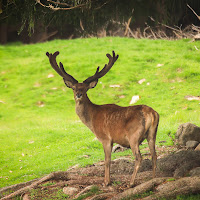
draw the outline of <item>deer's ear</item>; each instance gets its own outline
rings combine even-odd
[[[91,89],[95,87],[97,85],[98,81],[99,80],[94,80],[96,81],[91,81],[93,82],[89,83],[89,89]]]
[[[65,85],[70,88],[74,89],[74,84],[73,86],[72,82],[68,81],[63,78]]]

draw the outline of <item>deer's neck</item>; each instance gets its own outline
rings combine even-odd
[[[93,116],[93,112],[95,112],[95,107],[98,105],[93,104],[88,97],[86,93],[86,96],[84,97],[80,100],[76,100],[76,112],[82,122],[93,132],[92,121]]]

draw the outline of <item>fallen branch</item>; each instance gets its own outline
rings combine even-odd
[[[152,29],[151,28],[150,26],[150,30],[155,40],[156,38],[157,40],[157,38]]]
[[[156,22],[160,25],[172,31],[172,33],[176,36],[174,37],[179,39],[186,38],[194,38],[196,34],[196,32],[200,33],[200,28],[196,26],[192,25],[187,26],[187,27],[182,30],[181,27],[176,27],[178,26],[172,27],[171,26],[158,22]],[[150,19],[154,22],[156,21],[151,17],[149,16]],[[197,15],[195,16],[199,16],[198,17],[200,21],[200,16]],[[146,30],[148,29],[145,29],[144,33],[146,34]],[[168,37],[167,39],[169,39]]]
[[[128,32],[128,31],[132,17],[129,18],[127,23],[125,23],[126,27],[124,34],[124,36],[127,36]]]
[[[179,31],[179,30],[175,28],[169,26],[159,22],[156,22],[159,24],[163,26],[172,30],[180,32]],[[156,21],[152,18],[154,17],[149,16],[150,19],[154,22]]]
[[[137,38],[136,37],[133,33],[130,28],[125,21],[126,28],[127,26],[127,31],[126,36],[130,31],[130,35],[131,34],[133,38]],[[125,35],[125,34],[124,33],[124,35]]]

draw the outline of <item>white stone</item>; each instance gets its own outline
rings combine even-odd
[[[141,84],[147,80],[144,78],[140,80],[139,79],[138,83]]]
[[[133,96],[130,102],[130,104],[134,104],[135,103],[140,99],[139,95],[135,95],[137,96]]]
[[[186,142],[186,147],[190,149],[194,149],[198,146],[199,142],[191,140],[190,140]]]
[[[64,187],[63,189],[63,193],[68,195],[71,196],[77,193],[78,191],[78,189],[74,187]]]

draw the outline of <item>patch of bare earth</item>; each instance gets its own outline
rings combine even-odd
[[[174,147],[158,147],[157,152],[158,156],[156,178],[152,179],[151,162],[149,153],[143,153],[144,159],[136,178],[135,187],[133,188],[129,188],[129,183],[134,167],[134,161],[129,156],[113,160],[111,166],[111,175],[112,185],[105,187],[103,186],[104,174],[104,162],[100,162],[84,168],[73,168],[65,172],[54,172],[40,179],[34,180],[30,182],[20,184],[0,189],[1,199],[13,199],[17,196],[21,196],[24,200],[35,199],[88,199],[92,200],[103,199],[150,199],[171,198],[181,194],[198,194],[200,191],[200,151],[188,150],[178,150]]]

